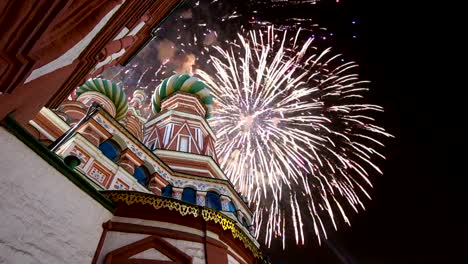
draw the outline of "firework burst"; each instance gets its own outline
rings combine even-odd
[[[319,241],[325,237],[329,224],[336,229],[340,218],[349,224],[346,213],[350,208],[356,212],[365,207],[360,197],[370,197],[367,191],[372,185],[369,177],[372,172],[382,173],[372,160],[377,156],[384,157],[373,148],[383,146],[379,139],[392,136],[375,123],[372,113],[383,111],[381,106],[363,103],[363,93],[368,90],[366,81],[360,80],[355,72],[357,65],[353,62],[342,63],[339,55],[332,55],[329,48],[320,52],[312,46],[313,39],[300,40],[300,29],[294,34],[268,27],[265,31],[250,31],[238,37],[238,41],[231,44],[229,49],[215,48],[219,54],[210,57],[215,74],[211,75],[203,71],[196,72],[211,89],[215,100],[215,112],[210,122],[217,135],[217,152],[222,168],[239,191],[247,197],[255,211],[254,223],[257,237],[262,236],[266,244],[270,245],[272,238],[282,237],[284,247],[288,229],[292,226],[296,243],[304,244],[310,226]]]

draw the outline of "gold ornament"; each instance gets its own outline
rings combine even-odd
[[[256,258],[263,259],[263,257],[260,251],[257,247],[241,228],[236,225],[236,222],[219,212],[210,208],[188,204],[182,201],[176,200],[170,198],[132,191],[103,191],[102,193],[113,202],[123,201],[128,205],[136,204],[151,205],[157,210],[164,208],[177,211],[183,216],[192,215],[196,218],[201,214],[202,217],[206,222],[211,221],[219,225],[225,230],[230,230],[234,238],[238,239],[243,243],[245,247],[251,251]]]

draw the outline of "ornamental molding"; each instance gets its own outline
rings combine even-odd
[[[169,198],[131,191],[102,191],[102,193],[113,202],[123,202],[129,206],[134,204],[151,205],[155,210],[166,209],[177,211],[183,217],[190,215],[196,218],[200,217],[206,222],[212,222],[221,226],[223,230],[229,230],[234,238],[240,240],[243,244],[245,248],[249,249],[256,258],[263,259],[262,253],[257,245],[236,223],[236,222],[218,211],[209,208],[198,206]]]

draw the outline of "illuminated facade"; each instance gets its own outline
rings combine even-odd
[[[98,102],[101,108],[79,127],[74,134],[57,148],[56,153],[63,157],[74,156],[80,160],[77,170],[88,177],[90,181],[117,205],[115,214],[117,220],[112,220],[104,227],[109,229],[102,239],[102,247],[97,250],[97,263],[113,258],[123,259],[131,256],[125,250],[138,251],[138,258],[142,256],[160,260],[191,259],[195,263],[242,263],[254,263],[262,258],[258,244],[251,234],[252,212],[233,187],[217,163],[214,134],[207,122],[212,100],[209,92],[200,81],[187,75],[174,75],[162,83],[166,86],[157,88],[152,99],[155,114],[147,120],[140,116],[140,108],[146,96],[142,91],[135,91],[129,103],[123,91],[110,81],[98,78],[90,79],[77,89],[73,100],[66,101],[55,110],[43,108],[35,119],[30,122],[31,126],[40,133],[39,138],[46,138],[52,142],[58,139],[52,135],[62,134],[83,119],[92,102]],[[112,232],[121,232],[114,225],[120,226],[133,236],[143,230],[154,233],[154,239],[144,238],[133,247],[131,242],[116,248]],[[121,234],[118,239],[127,239]]]
[[[152,36],[154,28],[182,2],[173,0],[151,1],[78,1],[41,1],[37,3],[8,1],[6,5],[0,6],[0,26],[8,29],[0,42],[0,54],[10,67],[1,68],[0,117],[1,169],[7,177],[0,178],[1,193],[0,262],[13,263],[192,263],[262,263],[263,259],[258,243],[252,236],[252,212],[219,167],[215,151],[216,137],[207,122],[212,109],[212,99],[202,83],[187,75],[174,76],[163,82],[152,98],[154,113],[149,119],[142,118],[140,110],[148,95],[138,90],[129,95],[109,80],[94,78],[107,68],[128,62]],[[87,112],[94,103],[101,105],[97,111]],[[55,146],[53,153],[46,147]],[[74,168],[73,159],[79,164]],[[72,90],[72,96],[65,100]]]

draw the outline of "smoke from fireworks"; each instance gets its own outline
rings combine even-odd
[[[222,168],[239,191],[247,197],[255,211],[256,237],[262,235],[266,244],[270,245],[272,238],[282,237],[284,247],[288,230],[292,225],[296,243],[304,244],[308,225],[314,231],[318,240],[326,236],[329,223],[336,229],[338,218],[350,223],[345,212],[350,208],[355,211],[365,208],[361,196],[370,197],[366,190],[372,187],[369,177],[372,172],[382,173],[373,162],[375,156],[384,157],[373,148],[383,146],[378,139],[391,136],[375,123],[372,112],[384,111],[380,106],[364,103],[363,93],[368,90],[366,81],[360,80],[355,72],[356,64],[352,62],[341,63],[340,55],[331,55],[330,49],[319,51],[312,46],[313,38],[300,42],[300,30],[293,34],[269,27],[263,31],[250,31],[244,36],[240,34],[238,42],[225,49],[214,47],[219,54],[211,56],[211,64],[214,68],[215,75],[199,70],[198,74],[211,89],[215,100],[215,112],[210,122],[217,136],[217,152]]]
[[[300,6],[309,4],[316,1],[296,1],[292,2],[271,0],[256,1],[252,0],[240,0],[235,2],[212,0],[202,0],[198,1],[188,1],[161,26],[156,31],[157,38],[151,42],[126,67],[116,67],[110,68],[103,73],[101,77],[115,81],[118,85],[122,86],[128,94],[132,94],[133,90],[139,89],[145,90],[148,94],[165,79],[176,73],[191,73],[194,68],[208,69],[209,58],[213,50],[212,45],[225,45],[236,36],[238,31],[242,29],[249,29],[256,26],[263,26],[273,23],[261,18],[262,13],[257,10],[267,10],[275,7]],[[300,18],[288,17],[282,27],[289,29],[307,25],[308,30],[315,33],[324,32],[324,28],[319,28],[317,24],[313,23],[311,18]],[[150,105],[149,96],[144,105]]]

